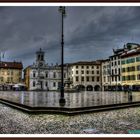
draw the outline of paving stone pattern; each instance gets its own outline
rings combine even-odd
[[[83,114],[72,116],[61,115],[55,114],[43,114],[33,115],[25,113],[7,106],[2,104],[0,104],[0,134],[126,134],[131,130],[140,130],[140,107],[130,108],[117,110],[100,112],[94,113]]]

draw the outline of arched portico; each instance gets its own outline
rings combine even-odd
[[[93,86],[91,85],[87,85],[86,90],[89,91],[93,91]]]
[[[101,89],[99,85],[95,85],[94,90],[95,91],[100,91],[100,89]]]

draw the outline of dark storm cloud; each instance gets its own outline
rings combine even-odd
[[[71,26],[72,25],[78,23],[75,28],[71,28],[74,30],[68,34],[67,39],[67,53],[69,54],[70,52],[80,60],[80,58],[87,59],[87,60],[94,59],[104,58],[107,56],[111,55],[112,51],[112,48],[118,48],[122,47],[125,43],[130,42],[134,42],[139,43],[140,27],[140,8],[138,7],[89,7],[84,9],[82,6],[83,10],[84,11],[81,10],[78,15],[82,15],[82,20],[78,21],[80,17],[75,18],[75,21],[70,21]],[[73,24],[71,23],[74,22]]]
[[[140,7],[76,7],[72,7],[68,6],[70,7],[66,7],[67,15],[64,21],[65,23],[64,29],[65,37],[65,62],[77,61],[84,60],[91,60],[102,59],[107,57],[112,54],[112,48],[121,48],[125,43],[130,42],[140,43],[140,38],[139,40],[140,32]],[[39,48],[43,48],[46,53],[46,57],[47,63],[60,63],[61,41],[60,30],[61,32],[61,17],[58,11],[58,7],[0,7],[0,47],[2,52],[5,52],[5,56],[4,60],[10,61],[11,60],[16,60],[23,61],[25,67],[26,66],[32,64],[35,60],[35,53]]]

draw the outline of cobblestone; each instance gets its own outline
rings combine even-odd
[[[18,110],[9,107],[2,104],[0,104],[0,134],[90,134],[97,134],[127,134],[129,130],[140,130],[140,107],[130,108],[117,110],[107,111],[95,113],[81,114],[73,116],[69,116],[54,114],[43,114],[35,115],[24,113]]]

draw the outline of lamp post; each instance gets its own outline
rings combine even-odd
[[[65,11],[65,7],[64,6],[60,6],[59,9],[59,11],[61,14],[62,25],[61,30],[62,30],[61,35],[62,39],[61,37],[62,41],[61,39],[61,95],[59,101],[60,105],[63,106],[64,106],[66,101],[65,102],[64,93],[64,71],[63,73],[64,69],[64,65],[63,67],[64,63],[64,40],[63,25],[63,20],[66,13]]]

